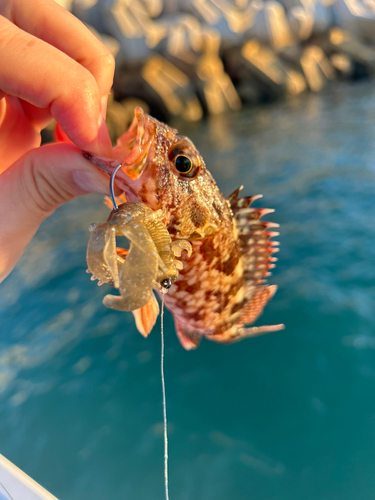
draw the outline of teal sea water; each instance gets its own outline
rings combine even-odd
[[[330,88],[325,93],[216,118],[209,122],[179,127],[196,143],[223,192],[228,195],[242,183],[246,194],[264,193],[257,205],[277,209],[268,219],[281,224],[279,263],[270,281],[280,288],[258,324],[286,323],[286,330],[228,346],[203,341],[198,350],[186,353],[178,343],[169,312],[165,318],[166,348],[165,364],[170,438],[170,500],[373,500],[375,496],[375,215],[375,88],[371,84]],[[44,223],[13,274],[0,286],[0,452],[62,500],[163,500],[163,467],[162,410],[160,374],[160,322],[147,340],[135,330],[132,315],[106,309],[100,302],[108,289],[96,286],[86,273],[85,255],[89,223],[105,221],[109,212],[98,195],[75,200]]]

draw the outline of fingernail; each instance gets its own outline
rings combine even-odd
[[[105,121],[106,118],[107,108],[108,100],[108,96],[103,96],[101,99],[101,115]]]
[[[108,129],[101,113],[100,113],[98,118],[97,127],[98,125],[98,130],[96,138],[92,141],[90,145],[83,148],[91,153],[92,153],[109,158],[113,157],[112,156],[112,145],[108,130]]]
[[[109,179],[103,175],[98,172],[96,175],[95,173],[82,170],[73,171],[73,180],[77,187],[82,191],[86,193],[95,193],[104,194],[108,195],[109,191]]]
[[[112,154],[112,145],[107,126],[101,114],[98,122],[99,126],[97,138],[97,149],[99,150],[99,154],[110,158]]]

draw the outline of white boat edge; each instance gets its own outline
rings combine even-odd
[[[5,498],[1,490],[1,484],[10,497],[10,500],[59,500],[46,490],[3,456],[0,453],[0,499]]]

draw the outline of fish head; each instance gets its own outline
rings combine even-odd
[[[145,114],[141,108],[135,108],[133,121],[128,131],[118,140],[118,144],[113,150],[113,159],[107,159],[89,154],[84,155],[110,175],[115,167],[121,163],[122,167],[116,176],[116,183],[125,193],[127,200],[131,202],[141,201],[154,210],[162,209],[165,214],[165,223],[171,236],[178,239],[200,239],[217,233],[219,229],[225,201],[222,197],[211,175],[206,168],[204,160],[192,142],[187,137],[180,135],[176,129],[172,128]]]

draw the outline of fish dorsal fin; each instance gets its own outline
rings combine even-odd
[[[280,226],[277,224],[260,220],[263,216],[273,212],[275,210],[254,208],[250,206],[254,201],[262,197],[262,195],[258,195],[240,198],[238,196],[243,187],[241,186],[228,197],[228,201],[233,212],[244,261],[244,276],[250,287],[263,283],[266,277],[270,275],[270,269],[274,268],[277,259],[272,255],[278,251],[278,242],[270,240],[272,238],[280,234],[274,231],[269,230]]]
[[[245,306],[242,312],[240,319],[240,323],[249,324],[255,322],[262,313],[264,308],[267,303],[273,296],[277,290],[277,285],[272,285],[270,286],[259,286],[254,293],[251,298]]]
[[[142,307],[133,311],[132,310],[135,320],[136,326],[138,330],[142,336],[147,337],[151,331],[157,319],[159,312],[159,306],[154,294],[152,293],[151,299]]]
[[[175,318],[175,324],[176,332],[182,346],[187,350],[191,350],[197,348],[201,340],[202,336],[199,332],[195,332],[189,329],[177,318]]]
[[[238,196],[242,190],[244,186],[241,186],[233,192],[228,198],[231,208],[235,216],[238,211],[239,210],[243,208],[247,208],[256,200],[263,197],[263,195],[256,195],[245,197],[239,198]]]

